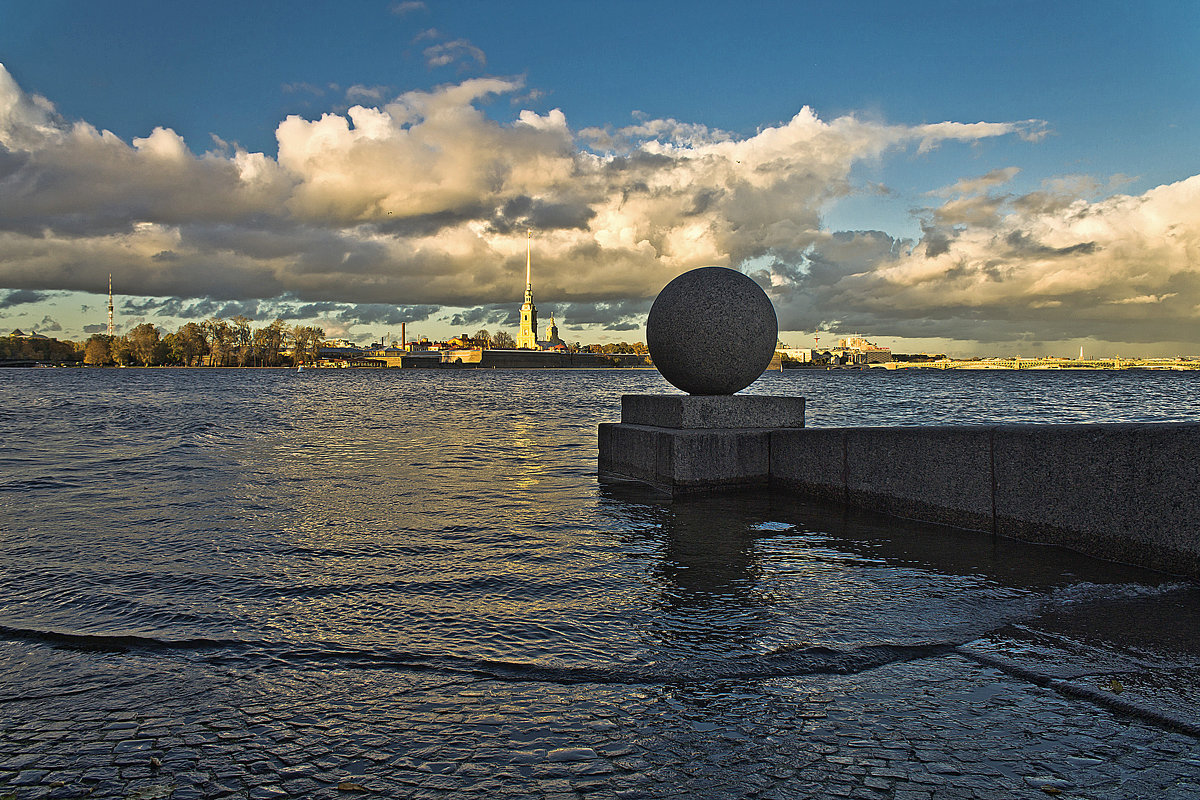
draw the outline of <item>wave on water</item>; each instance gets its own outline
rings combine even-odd
[[[1127,699],[966,644],[942,642],[911,645],[878,644],[846,649],[794,645],[781,647],[764,654],[715,660],[690,659],[672,663],[563,666],[450,656],[427,656],[392,650],[367,650],[320,643],[296,644],[201,638],[171,640],[133,635],[87,635],[0,626],[0,639],[42,644],[83,652],[130,653],[194,653],[207,663],[242,667],[337,668],[423,672],[517,683],[667,685],[800,677],[807,675],[851,675],[894,664],[952,654],[1052,690],[1158,726],[1200,738],[1200,723],[1168,710]],[[89,691],[95,686],[84,686],[46,697]]]
[[[952,643],[931,643],[911,645],[876,644],[842,650],[827,647],[785,646],[764,654],[738,656],[721,659],[696,659],[638,664],[556,665],[445,655],[423,655],[391,649],[362,649],[331,643],[289,643],[232,639],[191,638],[174,640],[134,635],[93,635],[0,626],[0,638],[83,652],[127,653],[194,653],[210,663],[236,663],[245,667],[250,662],[296,668],[311,667],[365,669],[390,669],[465,675],[503,681],[567,684],[671,684],[728,680],[764,679],[823,674],[854,674],[896,663],[943,655],[955,649]]]
[[[52,477],[32,477],[28,478],[6,481],[0,481],[0,492],[16,492],[21,493],[33,491],[40,491],[62,489],[77,489],[85,485],[79,481],[73,481]]]
[[[1192,584],[1181,582],[1172,582],[1155,585],[1136,583],[1108,584],[1085,582],[1072,584],[1055,590],[1046,598],[1040,611],[1046,612],[1093,604],[1099,602],[1141,599],[1163,596],[1174,592],[1192,588]]]

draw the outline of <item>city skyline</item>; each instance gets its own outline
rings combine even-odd
[[[0,2],[0,319],[8,326],[76,340],[106,329],[107,275],[112,272],[119,332],[145,320],[168,328],[213,315],[318,324],[332,335],[365,341],[406,321],[409,331],[440,339],[468,329],[518,328],[527,228],[534,229],[539,299],[570,341],[638,341],[653,295],[676,274],[709,263],[740,268],[769,289],[788,344],[860,332],[901,352],[1064,354],[1200,355],[1200,177],[1195,152],[1200,62],[1187,40],[1200,22],[1200,8],[1158,2],[1134,9],[1115,3],[928,5],[921,14],[852,3],[836,9],[765,3],[730,13],[724,4],[604,4],[587,15],[547,3],[360,2],[297,12],[279,3],[166,7],[137,1],[95,5]]]

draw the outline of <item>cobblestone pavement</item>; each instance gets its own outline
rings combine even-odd
[[[1200,798],[1200,753],[1196,740],[1017,679],[954,653],[843,675],[818,675],[696,684],[550,684],[409,671],[230,665],[132,654],[82,653],[14,643],[0,646],[0,798],[162,798],[395,797],[782,798],[835,797],[922,800],[933,798]],[[21,693],[33,674],[53,675],[57,684],[31,697]]]

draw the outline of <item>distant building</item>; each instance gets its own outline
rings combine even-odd
[[[832,349],[834,355],[845,359],[845,363],[858,364],[883,364],[892,362],[892,356],[890,348],[876,345],[858,335],[839,340],[837,347]]]
[[[534,304],[531,285],[531,230],[527,235],[527,283],[522,306],[520,312],[520,328],[516,343],[518,349],[539,349],[537,339],[537,310]]]
[[[566,343],[562,341],[559,336],[558,329],[555,323],[553,314],[551,314],[550,323],[547,329],[547,338],[538,342],[539,348],[548,350],[553,349],[566,349]]]
[[[610,366],[607,357],[591,353],[571,353],[564,350],[516,350],[476,349],[466,350],[448,350],[441,355],[442,366],[453,368],[574,368],[587,367],[592,368]]]
[[[790,360],[801,363],[809,363],[813,361],[814,351],[810,348],[800,348],[778,347],[776,352]]]

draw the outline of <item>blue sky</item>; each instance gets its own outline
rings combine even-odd
[[[150,320],[170,330],[191,316],[240,311],[264,323],[278,314],[365,341],[405,318],[431,337],[482,327],[512,329],[523,282],[523,226],[535,225],[535,294],[544,316],[555,310],[565,338],[592,341],[641,337],[641,322],[657,288],[685,269],[713,262],[739,267],[769,286],[788,340],[803,341],[815,330],[865,334],[901,349],[941,348],[960,353],[1113,351],[1200,353],[1196,185],[1200,114],[1200,6],[1192,3],[660,3],[426,2],[288,3],[0,2],[0,57],[9,78],[0,118],[0,246],[0,312],[6,325],[79,338],[102,320],[95,291],[114,273],[123,325]]]

